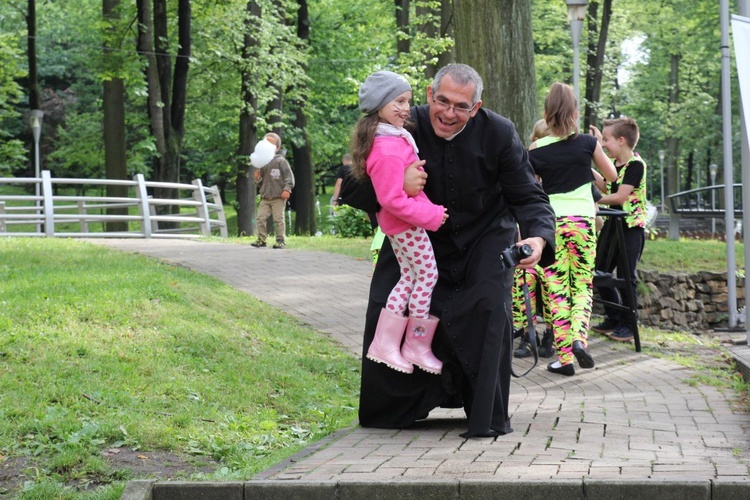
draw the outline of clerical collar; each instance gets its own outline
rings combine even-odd
[[[468,120],[467,122],[461,130],[449,137],[444,140],[448,141],[451,141],[461,133],[466,127],[468,123]]]

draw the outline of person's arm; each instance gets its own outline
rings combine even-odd
[[[597,168],[603,177],[610,182],[614,182],[617,178],[617,172],[614,165],[604,152],[601,144],[597,140],[592,159]]]
[[[626,166],[626,170],[623,176],[622,182],[618,188],[617,192],[608,194],[602,197],[599,203],[609,205],[623,205],[637,185],[641,184],[645,171],[643,163],[639,161],[632,161]]]
[[[336,180],[335,184],[332,198],[331,203],[334,206],[338,206],[339,193],[340,193],[342,182],[343,184],[343,178],[339,177]]]
[[[618,189],[617,192],[605,195],[599,200],[599,204],[610,205],[622,205],[626,201],[628,197],[634,190],[634,186],[627,184],[621,184]]]
[[[380,209],[372,183],[368,177],[360,181],[349,172],[343,179],[339,195],[342,204],[345,204],[368,213],[377,213]]]
[[[594,177],[594,184],[601,194],[606,194],[608,191],[607,187],[607,183],[603,176],[599,172],[592,168],[591,170]]]
[[[288,162],[284,158],[283,161],[282,170],[284,178],[284,187],[281,196],[284,200],[288,200],[295,185],[294,175]]]

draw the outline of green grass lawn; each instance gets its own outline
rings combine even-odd
[[[72,239],[0,239],[0,461],[5,467],[20,464],[28,487],[19,498],[72,498],[75,490],[61,485],[103,484],[95,498],[118,498],[128,474],[110,467],[101,455],[104,449],[166,450],[215,464],[215,479],[246,479],[326,435],[355,422],[360,364],[326,336],[214,279],[137,255],[124,254]]]
[[[140,478],[112,465],[103,455],[117,449],[168,453],[210,470],[187,478],[240,481],[279,462],[309,444],[355,422],[359,379],[359,363],[325,336],[213,278],[137,255],[125,254],[76,240],[0,238],[0,471],[17,470],[19,482],[0,481],[0,497],[12,490],[22,499],[75,498],[118,499],[126,480]],[[748,389],[712,338],[645,328],[641,330],[645,354],[667,357],[690,367],[713,366],[695,378],[695,383],[713,383],[747,398]],[[648,240],[640,267],[668,271],[724,270],[726,246],[721,242]],[[289,248],[330,252],[369,260],[370,239],[349,239],[327,236],[289,236]],[[251,238],[229,238],[226,244],[248,244]]]

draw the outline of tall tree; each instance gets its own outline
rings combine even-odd
[[[172,72],[172,57],[169,51],[169,20],[166,0],[136,0],[139,24],[138,51],[147,61],[146,75],[149,95],[149,116],[158,154],[154,161],[154,176],[157,181],[166,182],[178,182],[180,178],[180,162],[185,131],[184,126],[189,64],[191,52],[191,13],[190,0],[178,0],[177,13],[177,51]],[[174,189],[157,188],[154,196],[161,198],[173,198],[178,195]]]
[[[28,0],[27,5],[26,25],[27,29],[27,50],[28,66],[29,70],[28,75],[28,82],[27,86],[30,109],[41,109],[41,104],[38,79],[36,40],[37,39],[36,32],[36,0]]]
[[[585,85],[584,131],[588,130],[589,125],[598,125],[598,109],[601,98],[601,90],[604,71],[604,59],[610,22],[612,14],[612,0],[593,0],[589,3],[587,19],[588,41],[587,66]],[[601,22],[598,17],[598,10],[600,3],[602,7]]]
[[[410,0],[395,0],[395,6],[396,31],[397,39],[397,55],[410,52]]]
[[[295,206],[296,212],[295,233],[300,234],[312,234],[316,232],[316,224],[314,204],[315,194],[311,149],[307,127],[306,104],[306,89],[299,86],[295,90],[295,95],[293,103],[294,113],[293,125],[301,135],[297,141],[293,143],[293,152],[296,182],[295,190],[296,194]],[[297,21],[297,36],[304,47],[309,43],[310,23],[307,0],[298,0]],[[303,69],[306,73],[307,67],[305,63]]]
[[[258,101],[253,84],[254,79],[253,68],[259,52],[259,40],[256,36],[261,15],[261,8],[255,0],[248,0],[245,11],[243,42],[241,53],[241,88],[242,102],[239,119],[239,138],[237,156],[236,194],[238,206],[237,214],[238,230],[238,236],[249,236],[255,234],[255,187],[249,157],[258,139],[256,124]]]
[[[29,102],[29,106],[31,110],[41,110],[41,102],[39,89],[37,63],[36,44],[36,4],[35,0],[28,0],[27,7],[26,23],[28,35],[27,38],[27,56],[29,69],[27,82],[27,87]],[[41,159],[37,158],[37,154],[41,154],[41,148],[38,153],[34,143],[32,141],[31,148],[31,153],[32,165],[36,165],[40,163]]]
[[[513,121],[522,137],[529,136],[536,118],[536,88],[534,66],[534,50],[531,26],[531,14],[530,3],[526,0],[454,0],[455,18],[456,60],[474,67],[484,79],[485,87],[483,98],[484,106],[504,115]]]
[[[117,32],[116,27],[120,17],[120,0],[103,0],[103,16],[106,23],[104,38],[104,61],[112,66],[106,74],[111,75],[103,80],[103,110],[104,122],[103,126],[105,162],[105,178],[110,179],[127,179],[127,157],[125,133],[125,95],[124,80],[119,76],[122,69],[120,65],[119,47],[115,47],[113,35]],[[128,186],[120,185],[107,185],[106,192],[108,197],[127,197]],[[126,221],[107,222],[106,231],[126,231],[128,226]],[[107,213],[111,215],[127,215],[127,207],[121,208],[108,208]]]

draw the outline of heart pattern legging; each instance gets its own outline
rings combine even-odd
[[[400,265],[400,278],[387,299],[386,308],[390,311],[401,315],[405,315],[407,308],[411,317],[422,319],[427,319],[429,315],[432,292],[437,282],[438,272],[432,246],[426,232],[423,228],[413,227],[400,233],[388,236],[395,255]]]

